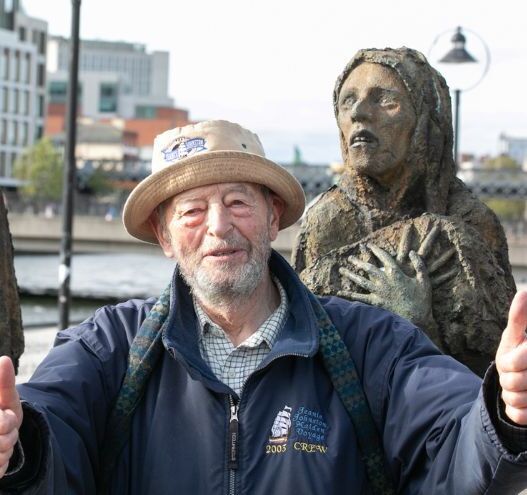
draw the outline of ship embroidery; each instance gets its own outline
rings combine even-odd
[[[278,412],[273,423],[271,430],[271,434],[269,438],[269,443],[274,445],[281,444],[285,444],[288,439],[291,427],[291,416],[292,408],[286,405],[282,410]]]

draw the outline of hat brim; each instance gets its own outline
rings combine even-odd
[[[189,189],[218,183],[235,182],[248,182],[264,185],[281,197],[285,204],[285,208],[280,220],[280,230],[294,224],[302,215],[305,205],[305,198],[303,190],[297,179],[279,165],[261,156],[250,153],[234,151],[211,151],[197,154],[168,166],[152,174],[137,185],[126,201],[123,212],[123,223],[129,234],[145,242],[157,244],[157,239],[149,223],[149,218],[157,206],[167,199]]]

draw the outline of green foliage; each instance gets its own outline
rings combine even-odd
[[[492,170],[520,170],[520,164],[512,158],[506,155],[500,155],[500,156],[486,160],[483,165],[485,169]]]
[[[525,199],[488,199],[483,202],[502,220],[513,221],[513,222],[521,220],[524,218],[525,210]]]
[[[26,182],[26,185],[21,188],[21,193],[25,198],[39,202],[54,201],[60,201],[62,196],[63,174],[63,160],[60,154],[54,147],[49,138],[43,138],[31,147],[26,150],[17,160],[14,167],[14,176]]]
[[[492,209],[501,220],[508,221],[518,221],[524,218],[526,200],[518,199],[488,199],[484,201],[487,206]]]
[[[508,221],[516,221],[524,219],[526,201],[522,199],[488,199],[484,201],[496,214],[501,220]],[[521,170],[520,164],[512,158],[506,155],[501,155],[497,157],[489,159],[484,163],[484,169],[489,170],[499,170],[506,174],[511,173],[511,180],[514,180],[515,174]]]
[[[87,181],[87,187],[93,194],[97,196],[101,196],[109,193],[113,191],[113,187],[105,172],[100,168],[98,168],[93,170]]]

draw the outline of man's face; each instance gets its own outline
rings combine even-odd
[[[267,198],[259,186],[247,183],[225,183],[208,186],[198,187],[175,196],[168,204],[165,214],[165,226],[157,229],[159,241],[166,255],[177,260],[182,274],[198,299],[216,304],[251,295],[261,281],[266,271],[271,248],[270,243],[277,237],[282,201],[271,193]]]
[[[338,105],[338,124],[348,149],[349,162],[345,165],[352,168],[356,173],[374,178],[383,185],[389,186],[401,172],[401,167],[406,161],[410,146],[410,142],[416,123],[416,116],[408,92],[394,70],[379,64],[362,63],[349,74],[340,91]]]

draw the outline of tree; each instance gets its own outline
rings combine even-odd
[[[498,216],[501,220],[515,222],[523,219],[525,214],[525,200],[521,199],[488,199],[484,201]],[[504,173],[511,172],[511,175],[521,170],[520,164],[512,158],[506,155],[500,155],[500,156],[486,160],[483,165],[485,170],[498,170]],[[512,176],[510,180],[514,180]]]
[[[519,171],[521,168],[519,163],[515,160],[507,155],[500,155],[500,156],[492,158],[485,161],[483,165],[485,170],[504,170]]]
[[[77,187],[80,192],[91,194],[95,196],[103,196],[113,191],[114,187],[108,177],[107,173],[101,168],[95,168],[86,166],[82,169],[77,171]]]
[[[14,171],[14,176],[26,182],[20,190],[21,194],[25,197],[38,203],[53,202],[60,201],[62,196],[63,172],[63,160],[60,154],[54,147],[49,138],[43,138],[31,147],[26,150],[18,159],[15,164]]]

